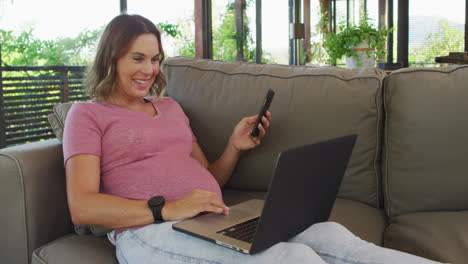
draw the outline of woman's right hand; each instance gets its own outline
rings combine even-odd
[[[228,215],[229,209],[219,197],[216,193],[209,191],[197,189],[191,192],[182,198],[178,200],[169,202],[170,201],[166,201],[161,213],[164,221],[177,221],[186,219],[191,218],[203,212],[211,212],[221,214]]]

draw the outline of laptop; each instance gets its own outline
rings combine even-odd
[[[173,229],[210,241],[222,246],[247,254],[255,254],[268,248],[279,242],[286,241],[316,223],[327,221],[329,217],[345,171],[358,135],[354,134],[315,143],[286,149],[279,154],[274,172],[265,200],[254,199],[230,207],[229,215],[210,213],[205,214],[173,224]]]

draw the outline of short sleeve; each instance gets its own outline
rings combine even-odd
[[[65,122],[63,138],[63,146],[64,164],[73,156],[80,154],[89,154],[98,156],[102,156],[101,145],[102,132],[96,119],[96,115],[92,113],[89,104],[91,103],[74,103],[68,114]]]

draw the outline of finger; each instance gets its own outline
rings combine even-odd
[[[202,204],[199,208],[201,212],[210,212],[217,213],[219,214],[223,212],[223,209],[219,207],[209,204]]]
[[[213,212],[220,214],[228,214],[229,210],[229,208],[222,203],[223,204],[218,204],[208,203],[203,205],[203,209],[206,211]]]
[[[270,123],[267,117],[263,116],[262,118],[262,122],[261,122],[264,127],[264,128],[268,128],[270,124]]]
[[[253,116],[248,117],[244,118],[246,119],[246,123],[250,125],[255,124],[256,120],[258,116],[258,114]]]
[[[229,211],[229,207],[226,205],[225,204],[216,194],[216,197],[210,201],[212,204],[213,205],[219,207],[223,209],[223,211]]]
[[[271,113],[268,109],[265,113],[265,115],[268,119],[269,121],[271,118]]]
[[[266,130],[262,124],[259,124],[258,128],[259,130],[259,135],[256,139],[260,141],[266,133]]]

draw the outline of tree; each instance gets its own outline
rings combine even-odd
[[[451,26],[447,20],[441,19],[439,22],[439,31],[436,33],[431,33],[426,36],[424,44],[418,47],[411,47],[409,55],[409,61],[417,64],[426,63],[435,63],[435,57],[441,56],[445,56],[449,54],[449,52],[462,52],[464,49],[464,34],[463,30]]]
[[[237,58],[246,61],[255,62],[255,49],[252,34],[249,25],[249,19],[246,14],[245,9],[255,3],[251,0],[241,1],[241,6],[236,8],[239,10],[236,17],[236,10],[235,1],[233,0],[228,2],[225,13],[221,14],[221,25],[217,28],[213,28],[213,58],[228,61],[236,61]],[[242,18],[242,23],[238,22]],[[242,17],[239,13],[240,11],[242,13]],[[242,55],[238,53],[242,51]]]
[[[11,31],[0,30],[0,42],[2,45],[2,61],[5,65],[16,66],[72,65],[88,65],[92,60],[95,49],[103,28],[92,30],[84,30],[79,33],[77,37],[73,38],[68,37],[55,40],[43,40],[39,39],[34,36],[34,29],[31,28],[22,32],[18,33]]]

